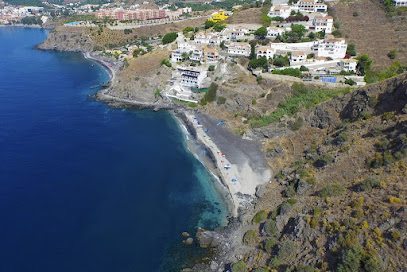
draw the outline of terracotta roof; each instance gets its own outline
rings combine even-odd
[[[348,63],[354,62],[358,62],[358,60],[354,59],[343,59],[340,61]]]
[[[344,40],[340,38],[327,38],[329,39],[325,39],[325,41],[330,42],[339,42]]]
[[[296,51],[292,52],[292,55],[295,55],[300,56],[307,55],[303,52],[299,51]]]
[[[261,46],[257,48],[257,50],[266,51],[272,48],[264,46],[263,46]]]

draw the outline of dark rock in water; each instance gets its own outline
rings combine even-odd
[[[190,237],[190,234],[187,232],[182,232],[182,236],[186,238]]]
[[[225,237],[216,232],[212,231],[205,230],[199,227],[197,232],[196,237],[199,243],[202,248],[211,248],[216,247],[218,246],[226,241]]]
[[[296,192],[298,195],[302,195],[306,193],[307,191],[311,189],[311,185],[301,180],[300,179],[297,183]]]
[[[194,241],[193,239],[189,237],[190,238],[188,238],[182,242],[186,245],[192,245]]]

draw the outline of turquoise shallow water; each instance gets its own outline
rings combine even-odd
[[[215,188],[214,181],[201,163],[187,150],[183,133],[175,119],[168,112],[134,111],[110,108],[88,97],[98,90],[91,90],[90,86],[109,80],[105,69],[85,59],[81,54],[46,52],[33,49],[34,45],[44,40],[48,33],[39,29],[11,28],[0,28],[0,50],[5,53],[0,60],[0,271],[176,271],[185,266],[188,261],[205,253],[195,245],[190,247],[182,245],[181,231],[194,232],[197,226],[213,228],[224,222],[227,212],[221,196]]]

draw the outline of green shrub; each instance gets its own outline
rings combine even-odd
[[[292,241],[289,240],[282,242],[280,245],[278,253],[279,258],[286,261],[289,261],[294,254],[295,250],[295,243]]]
[[[208,71],[214,71],[215,70],[215,66],[214,65],[211,65],[208,67]]]
[[[352,79],[346,79],[344,83],[347,84],[351,86],[355,85],[357,83]]]
[[[375,108],[376,104],[377,106],[378,100],[377,96],[371,96],[370,98],[369,96],[368,106],[372,108]]]
[[[295,188],[294,189],[294,184],[290,184],[283,192],[283,196],[286,197],[290,198],[296,195]]]
[[[170,33],[165,34],[163,38],[162,39],[162,43],[165,44],[171,43],[177,39],[178,35],[176,32],[172,32]]]
[[[226,100],[226,98],[222,96],[219,96],[217,99],[217,103],[218,105],[225,104]]]
[[[343,186],[334,184],[330,184],[326,186],[322,189],[322,190],[318,192],[318,196],[321,197],[330,197],[342,195],[345,190],[345,189]]]
[[[202,106],[203,105],[206,105],[207,103],[212,102],[216,100],[218,85],[215,83],[211,83],[210,87],[209,88],[206,92],[204,96],[201,101]]]
[[[341,262],[338,267],[338,272],[356,272],[360,271],[361,261],[363,256],[362,255],[362,248],[358,246],[353,246],[353,247],[347,250],[343,253],[341,258]]]
[[[346,54],[348,54],[352,56],[356,56],[357,52],[356,51],[355,45],[356,44],[350,43],[347,48]]]
[[[243,241],[246,244],[252,244],[256,242],[256,238],[258,235],[258,233],[254,230],[249,230],[244,234]]]
[[[287,69],[279,70],[274,70],[273,69],[272,74],[286,75],[301,78],[303,77],[300,69],[296,68],[285,68]]]
[[[254,222],[252,223],[258,224],[263,222],[266,221],[268,213],[266,212],[268,211],[262,210],[258,212],[257,212],[255,216],[254,216],[252,221]]]
[[[259,76],[257,76],[256,80],[259,85],[262,81],[263,79],[263,78],[260,74]]]
[[[353,13],[353,17],[358,17],[359,15],[360,14],[356,11],[354,12]]]
[[[247,267],[245,263],[242,260],[238,262],[231,265],[232,271],[233,272],[245,272],[247,271]]]
[[[276,238],[272,237],[270,238],[268,238],[264,243],[264,248],[267,253],[272,253],[276,245],[278,245],[278,240]]]
[[[268,61],[266,57],[259,57],[261,58],[257,58],[250,60],[249,65],[248,63],[249,68],[255,69],[260,67],[261,68],[268,69]]]
[[[397,230],[393,230],[391,233],[391,238],[393,242],[395,242],[399,240],[401,236],[401,235],[400,231],[396,229]]]
[[[297,199],[291,198],[287,200],[286,199],[286,203],[290,204],[292,206],[296,204],[297,203]]]
[[[393,49],[389,51],[387,55],[390,59],[395,59],[397,56],[397,49]]]
[[[251,271],[256,272],[265,272],[269,271],[264,268],[258,268],[254,270]]]
[[[343,131],[340,131],[342,132],[338,133],[333,141],[333,144],[338,145],[340,145],[346,142],[349,138],[349,136],[347,132]]]
[[[318,272],[319,270],[307,265],[301,265],[295,269],[295,272]]]
[[[365,270],[365,271],[374,272],[379,272],[386,271],[382,258],[378,255],[377,254],[375,255],[366,256],[364,260],[363,261],[363,266]]]
[[[302,65],[301,64],[300,71],[309,71],[309,70],[306,66]]]
[[[274,268],[278,268],[281,264],[281,262],[278,256],[274,256],[270,261],[269,263],[269,267]]]
[[[333,161],[333,156],[331,154],[327,153],[326,153],[322,155],[318,158],[318,159],[314,164],[315,166],[319,168],[324,167]]]
[[[367,178],[359,184],[359,190],[364,191],[370,191],[374,188],[376,188],[380,187],[380,181],[378,177],[370,177],[368,178]]]
[[[274,235],[277,233],[277,229],[276,224],[274,220],[275,219],[270,218],[268,219],[267,219],[264,225],[264,231],[268,234],[273,236]]]
[[[343,37],[342,36],[342,35],[341,31],[337,30],[333,30],[335,31],[332,31],[332,35],[333,35],[337,38]]]

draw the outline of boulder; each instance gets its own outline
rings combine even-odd
[[[202,229],[203,228],[198,228],[198,230],[196,236],[197,240],[202,248],[213,248],[218,246],[221,244],[226,242],[226,241],[225,237],[218,233],[214,231],[210,231]]]
[[[188,238],[182,242],[186,245],[192,245],[194,240],[192,239],[194,238],[189,238],[191,237]]]
[[[301,180],[300,179],[297,183],[296,189],[296,193],[299,195],[303,195],[304,194],[309,190],[311,189],[311,185],[306,182],[305,182]]]

